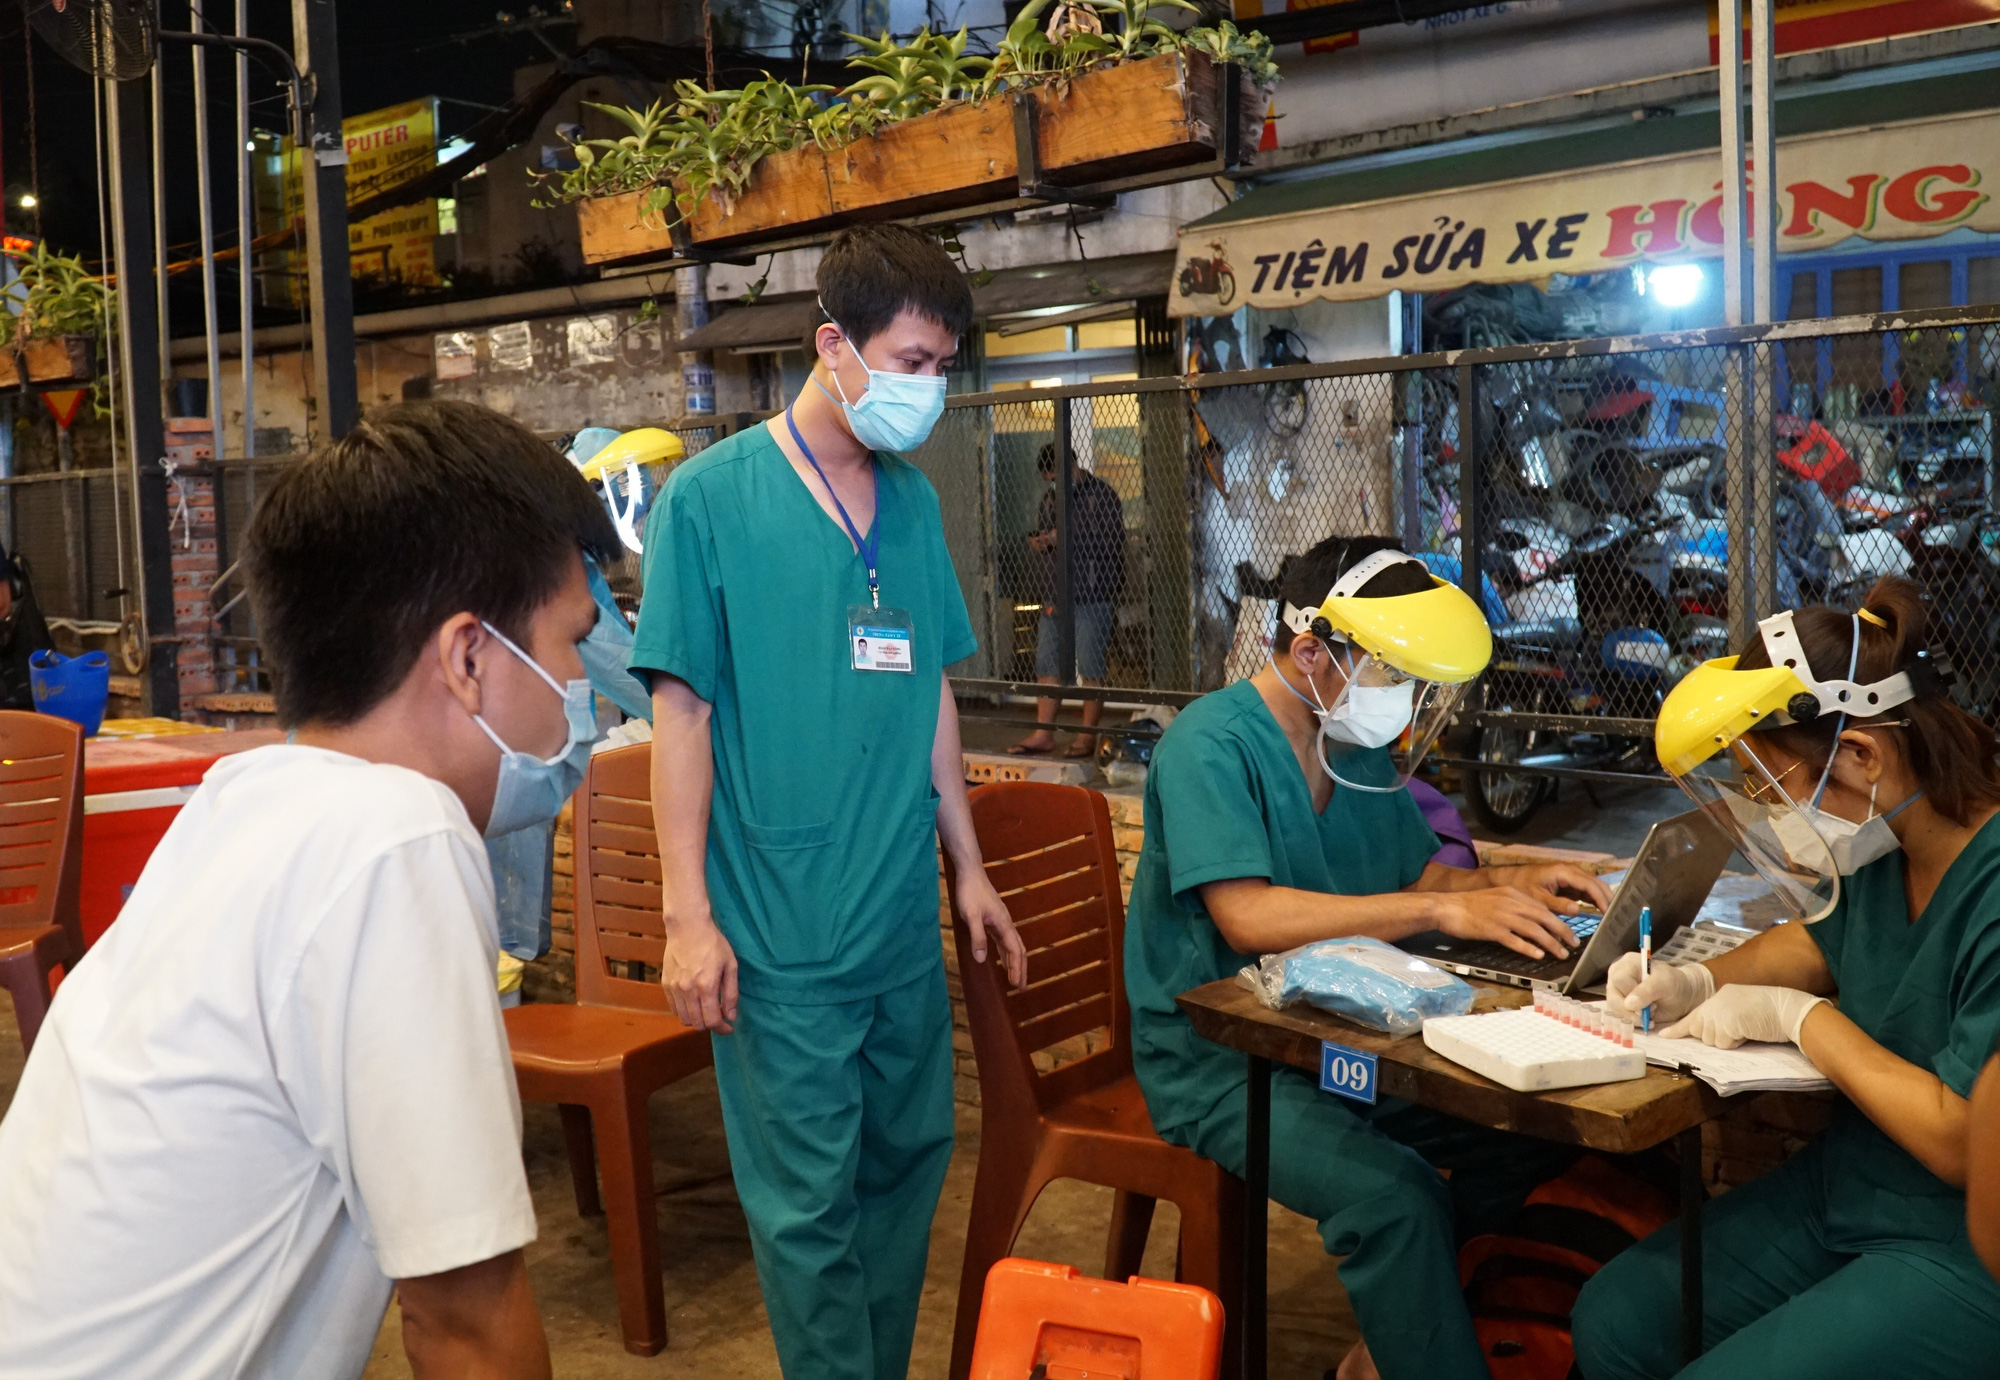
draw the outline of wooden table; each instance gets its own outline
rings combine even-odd
[[[1700,1126],[1720,1112],[1724,1099],[1693,1077],[1649,1066],[1643,1078],[1543,1093],[1518,1093],[1431,1052],[1419,1035],[1399,1038],[1369,1030],[1305,1005],[1277,1012],[1268,1009],[1233,978],[1183,993],[1177,1003],[1203,1038],[1247,1054],[1250,1074],[1246,1136],[1246,1191],[1243,1318],[1243,1371],[1245,1380],[1265,1380],[1267,1215],[1254,1207],[1268,1198],[1270,1114],[1269,1081],[1274,1063],[1293,1066],[1318,1079],[1323,1041],[1378,1056],[1378,1092],[1454,1115],[1473,1123],[1612,1153],[1633,1153],[1678,1137],[1681,1161],[1682,1345],[1687,1360],[1698,1356],[1701,1345],[1700,1209],[1705,1196],[1702,1184]],[[1475,1013],[1525,1005],[1531,998],[1526,990],[1475,981]]]

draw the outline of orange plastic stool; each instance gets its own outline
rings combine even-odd
[[[1220,1371],[1225,1310],[1217,1296],[1202,1287],[1135,1277],[1125,1285],[1083,1275],[1073,1267],[1009,1257],[997,1263],[987,1277],[971,1368],[972,1380],[1026,1380],[1031,1375],[1051,1380],[1215,1380]]]

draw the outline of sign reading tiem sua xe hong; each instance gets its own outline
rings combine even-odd
[[[1182,229],[1170,308],[1178,316],[1215,315],[1241,307],[1284,308],[1305,300],[1366,300],[1394,290],[1433,292],[1473,284],[1539,280],[1553,273],[1591,274],[1637,263],[1716,257],[1722,244],[1719,153],[1707,151],[1405,197]],[[1961,227],[2000,232],[2000,207],[1987,189],[1989,175],[2000,174],[2000,110],[1780,140],[1778,152],[1780,252],[1820,250],[1856,235],[1876,241],[1922,239]]]

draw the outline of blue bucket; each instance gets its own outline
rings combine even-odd
[[[100,728],[107,705],[110,673],[108,655],[102,651],[89,652],[72,659],[51,650],[39,650],[32,655],[29,662],[31,689],[38,712],[66,718],[81,725],[86,737],[95,735]]]

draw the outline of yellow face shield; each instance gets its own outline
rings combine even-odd
[[[1357,591],[1383,570],[1402,563],[1422,565],[1402,552],[1384,550],[1369,556],[1346,572],[1316,609],[1285,608],[1283,616],[1296,633],[1318,637],[1331,651],[1345,681],[1332,704],[1320,707],[1322,727],[1318,748],[1323,767],[1338,784],[1366,792],[1387,793],[1402,789],[1453,720],[1466,690],[1491,660],[1491,632],[1477,604],[1459,588],[1426,573],[1432,587],[1410,594],[1363,598]]]
[[[1786,757],[1767,742],[1761,745],[1751,731],[1811,691],[1795,670],[1782,665],[1738,671],[1734,657],[1705,662],[1676,685],[1661,706],[1656,728],[1656,749],[1660,762],[1692,801],[1712,818],[1795,917],[1810,924],[1831,912],[1840,897],[1839,871],[1831,850],[1799,803],[1812,795],[1819,769]]]
[[[646,513],[661,484],[661,472],[652,467],[674,464],[685,456],[685,448],[679,436],[663,429],[647,427],[620,434],[578,464],[579,472],[601,493],[622,543],[633,552],[641,552]]]
[[[623,433],[600,449],[579,467],[584,478],[593,483],[604,483],[608,478],[622,473],[631,467],[674,463],[685,457],[685,446],[678,435],[660,428],[646,427]]]

